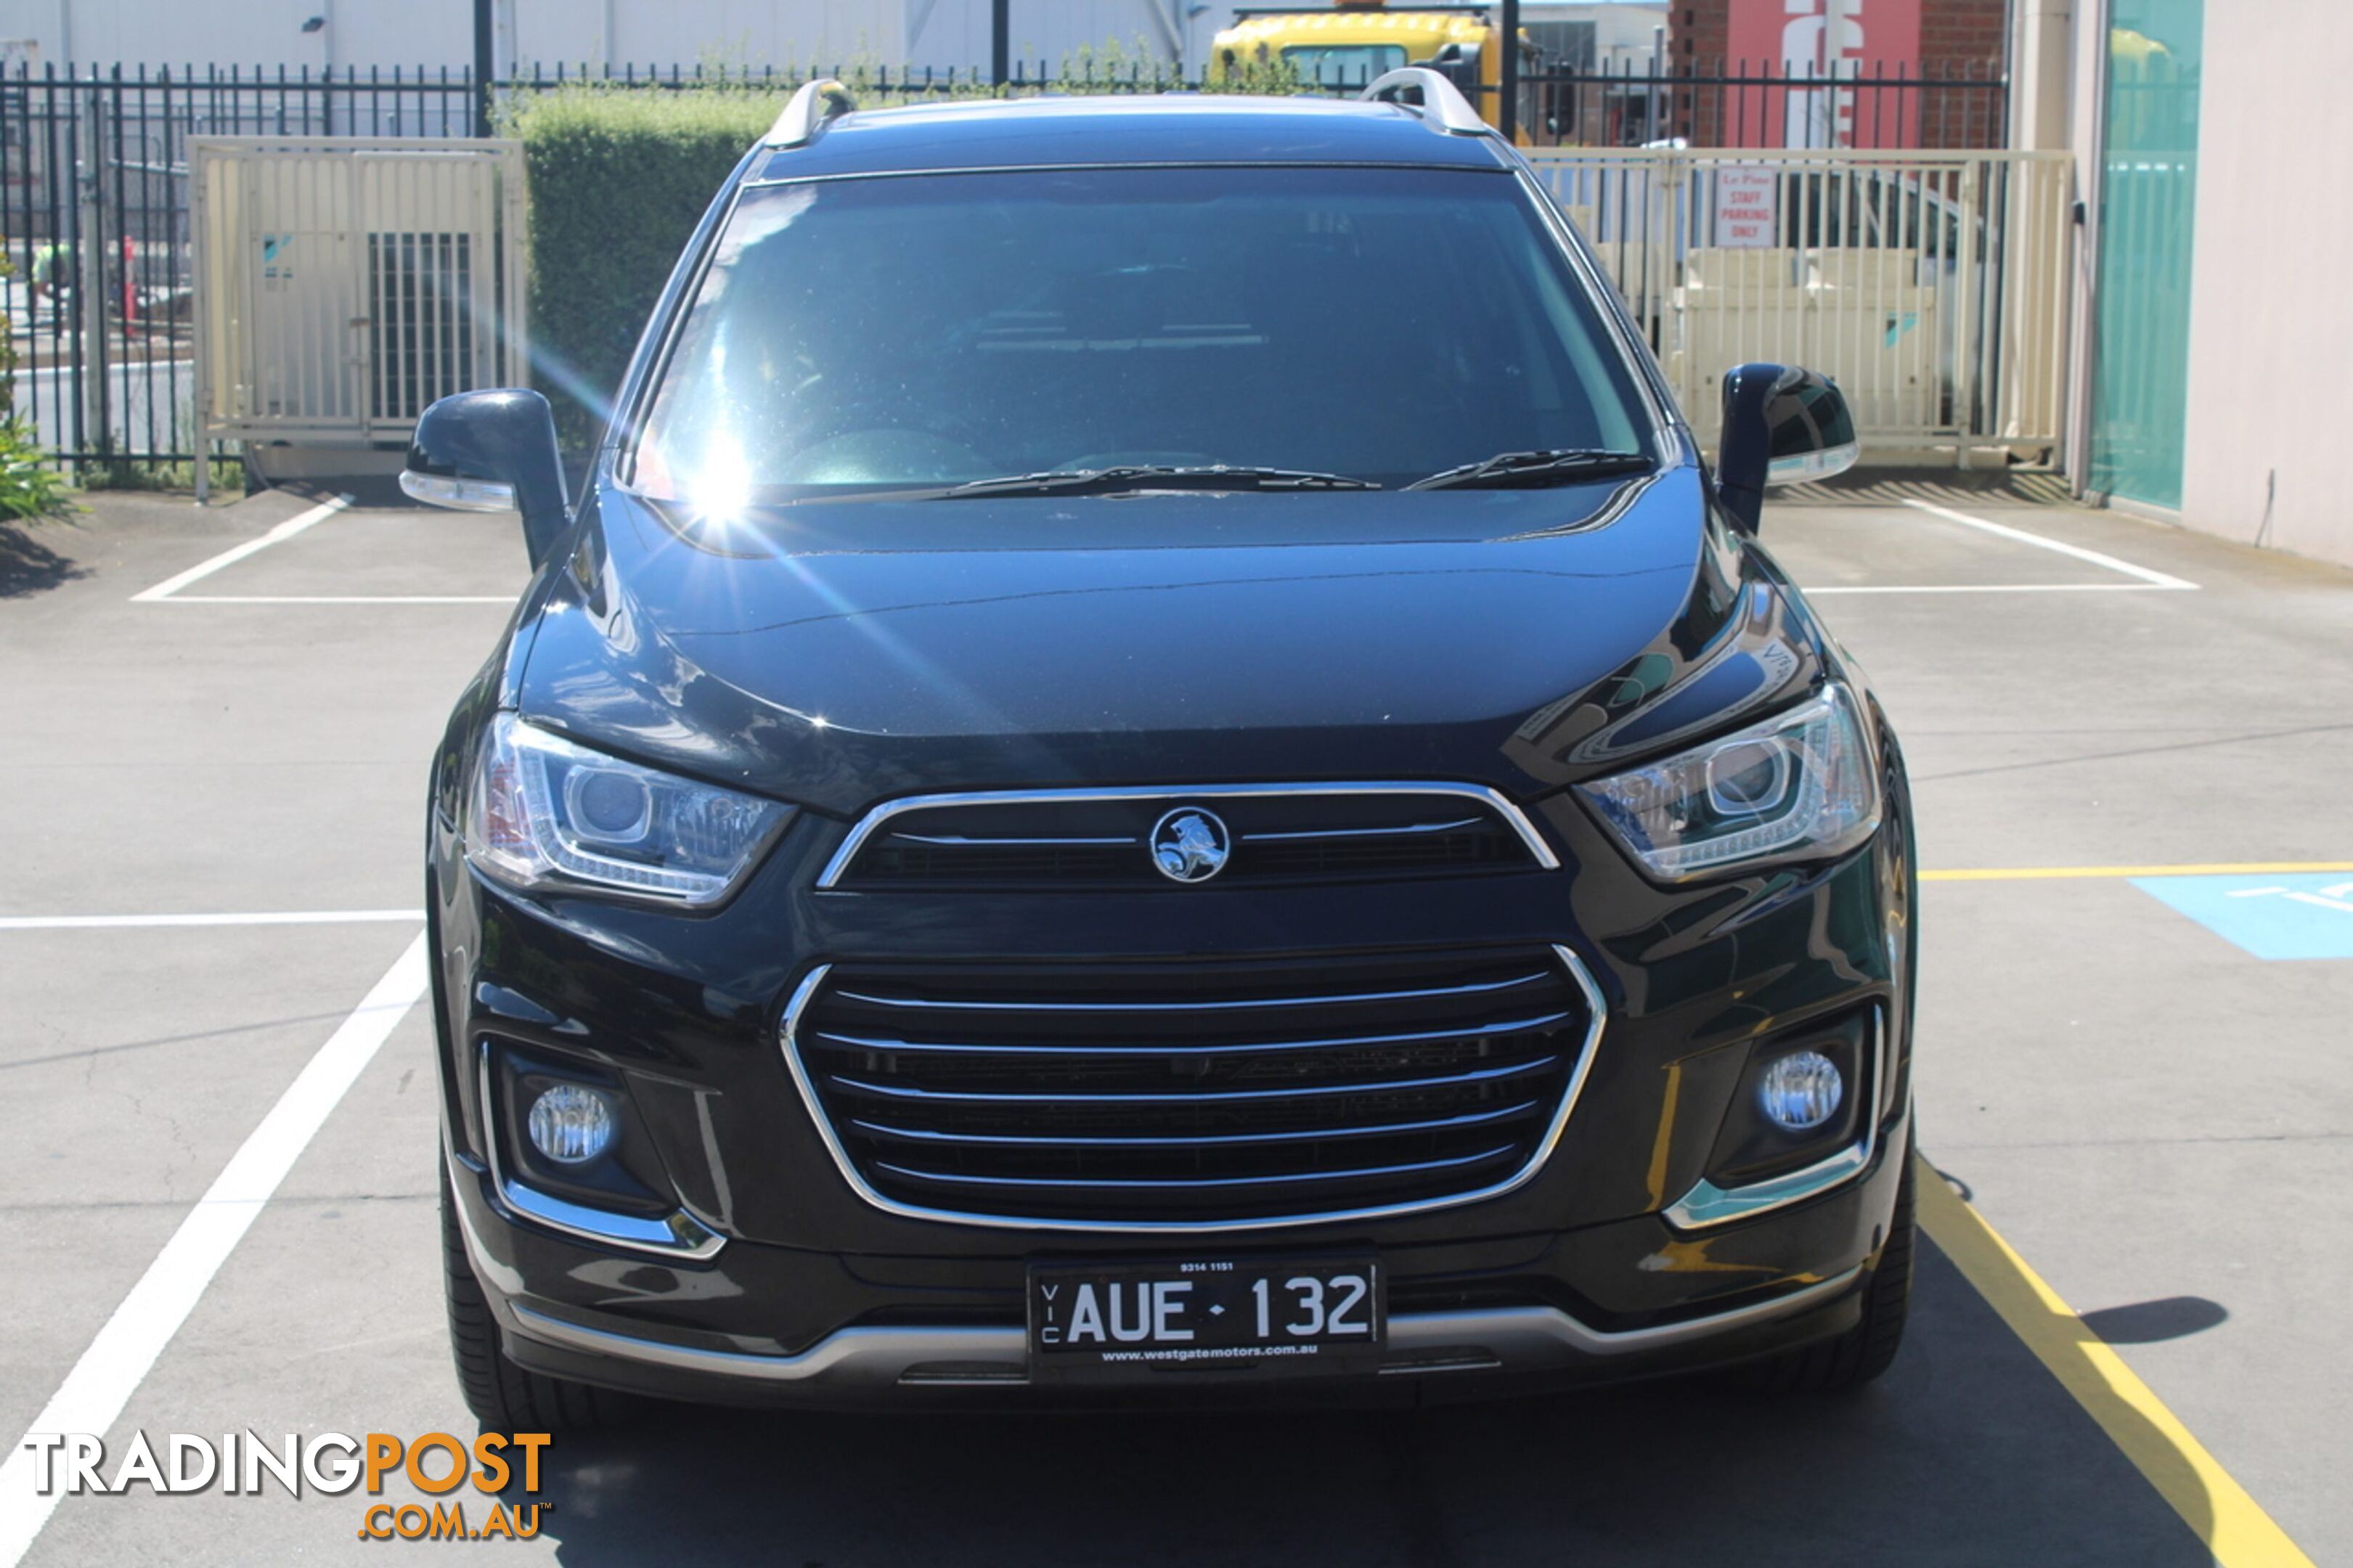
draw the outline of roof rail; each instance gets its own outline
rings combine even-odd
[[[1418,110],[1434,128],[1454,135],[1488,135],[1493,129],[1482,121],[1472,104],[1445,75],[1429,67],[1409,66],[1388,71],[1373,80],[1358,96],[1362,100],[1395,103]]]
[[[762,145],[772,147],[795,147],[811,142],[828,121],[858,107],[848,88],[838,79],[828,78],[812,80],[797,89],[762,141]]]

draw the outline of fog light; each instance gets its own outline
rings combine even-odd
[[[579,1164],[596,1158],[610,1147],[616,1125],[609,1098],[596,1089],[563,1082],[541,1093],[532,1105],[528,1118],[528,1133],[535,1148],[549,1160],[566,1165]]]
[[[1776,1059],[1766,1068],[1758,1084],[1758,1098],[1763,1113],[1776,1125],[1793,1133],[1820,1127],[1835,1114],[1842,1102],[1844,1085],[1839,1068],[1829,1058],[1814,1050],[1800,1050]]]

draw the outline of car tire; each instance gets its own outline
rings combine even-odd
[[[617,1424],[633,1415],[637,1401],[612,1391],[524,1370],[505,1356],[498,1322],[468,1258],[449,1178],[444,1170],[439,1191],[445,1289],[450,1343],[458,1379],[468,1408],[485,1429],[503,1433],[581,1431]]]
[[[1836,1337],[1776,1355],[1741,1369],[1743,1381],[1757,1391],[1774,1395],[1814,1395],[1838,1394],[1862,1387],[1886,1372],[1900,1348],[1908,1316],[1916,1233],[1914,1165],[1907,1157],[1900,1179],[1895,1208],[1887,1237],[1863,1286],[1862,1316],[1855,1325]]]

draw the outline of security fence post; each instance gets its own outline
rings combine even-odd
[[[110,458],[112,449],[108,406],[107,311],[103,233],[103,196],[102,104],[100,89],[94,85],[85,94],[77,147],[77,190],[75,304],[83,346],[79,378],[83,427],[81,447]]]

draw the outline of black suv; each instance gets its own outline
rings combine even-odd
[[[1914,887],[1906,788],[1894,738],[1858,672],[1755,538],[1763,486],[1851,462],[1853,431],[1836,389],[1806,372],[1746,365],[1726,378],[1725,450],[1704,463],[1629,316],[1525,163],[1433,72],[1406,69],[1352,102],[1173,97],[949,104],[858,112],[835,83],[805,89],[719,193],[659,300],[578,503],[568,501],[545,402],[512,390],[448,398],[420,421],[403,484],[425,500],[520,511],[537,574],[438,753],[428,849],[450,1325],[472,1408],[499,1430],[592,1420],[617,1389],[699,1400],[838,1404],[1273,1395],[1427,1399],[1749,1363],[1775,1387],[1835,1387],[1875,1376],[1896,1348],[1910,1280],[1909,1062]]]

